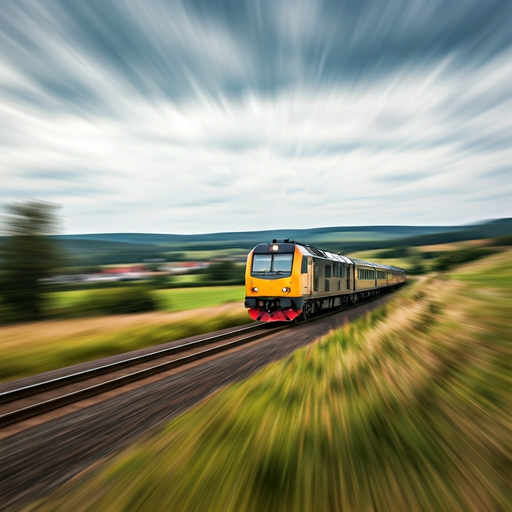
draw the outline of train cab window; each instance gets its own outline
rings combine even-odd
[[[307,258],[303,256],[302,260],[301,271],[302,274],[307,274],[308,270],[308,262]]]
[[[325,268],[325,276],[326,278],[330,278],[331,276],[331,267],[330,265],[326,265]]]
[[[291,272],[292,264],[293,254],[274,254],[274,258],[273,271],[278,272]]]
[[[271,268],[272,259],[272,255],[265,255],[255,254],[253,260],[253,269],[252,267],[253,272],[270,272]]]
[[[253,262],[251,275],[264,276],[269,274],[271,279],[277,276],[287,275],[291,275],[293,259],[293,254],[254,254],[253,258]]]

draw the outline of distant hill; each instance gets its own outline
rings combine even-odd
[[[460,227],[432,226],[363,226],[361,227],[329,227],[305,229],[287,229],[259,231],[235,232],[227,232],[204,234],[185,235],[169,234],[114,233],[98,234],[62,235],[54,237],[63,240],[82,240],[102,242],[130,243],[139,244],[160,244],[164,245],[230,242],[231,243],[240,242],[259,242],[268,240],[289,238],[304,241],[308,243],[312,240],[317,241],[342,239],[353,240],[363,238],[370,240],[377,238],[386,238],[391,239],[409,236],[432,234],[461,229]]]
[[[286,238],[306,243],[337,252],[346,253],[363,250],[381,249],[399,246],[418,246],[485,238],[491,238],[512,234],[512,219],[508,218],[462,226],[392,226],[328,227],[305,229],[286,229],[240,232],[228,232],[193,235],[121,233],[68,235],[60,235],[52,237],[57,240],[69,265],[100,265],[122,263],[137,263],[149,259],[160,258],[169,261],[179,259],[207,259],[213,255],[232,254],[237,251],[241,254],[247,252],[258,243]],[[0,249],[2,241],[0,237]]]

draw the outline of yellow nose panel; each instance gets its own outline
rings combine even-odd
[[[291,276],[274,279],[262,279],[257,277],[251,276],[252,259],[253,253],[249,253],[246,270],[246,296],[249,297],[296,297],[302,295],[301,282],[301,276],[302,254],[296,247],[295,250]],[[283,292],[282,288],[290,288],[290,292]],[[250,288],[258,288],[258,292],[252,292]]]

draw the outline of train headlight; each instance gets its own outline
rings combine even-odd
[[[260,290],[256,287],[252,287],[251,290],[253,293],[258,293],[259,291]]]
[[[290,293],[291,289],[288,287],[283,287],[282,290],[283,293]]]
[[[271,249],[274,251],[278,251],[279,249],[279,245],[275,244],[271,246]]]

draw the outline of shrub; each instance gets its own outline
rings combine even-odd
[[[144,312],[156,310],[156,303],[149,289],[144,287],[131,287],[129,288],[121,288],[105,290],[100,294],[91,294],[93,302],[99,314],[120,314]]]
[[[504,236],[498,237],[490,241],[489,246],[499,246],[497,247],[504,246],[512,246],[512,235],[506,235]]]
[[[112,288],[97,290],[90,290],[84,293],[80,300],[67,306],[51,311],[51,316],[65,316],[72,317],[138,313],[157,310],[157,304],[152,294],[151,289],[141,286],[129,286],[131,287]]]
[[[440,271],[444,271],[449,270],[459,265],[473,261],[484,257],[493,254],[495,251],[486,248],[476,247],[468,248],[447,252],[445,253],[436,260],[433,266],[433,270]]]
[[[208,269],[206,269],[202,279],[203,285],[233,285],[244,284],[245,267],[241,265],[236,265],[235,263],[227,261],[219,261],[221,262],[212,263]]]

